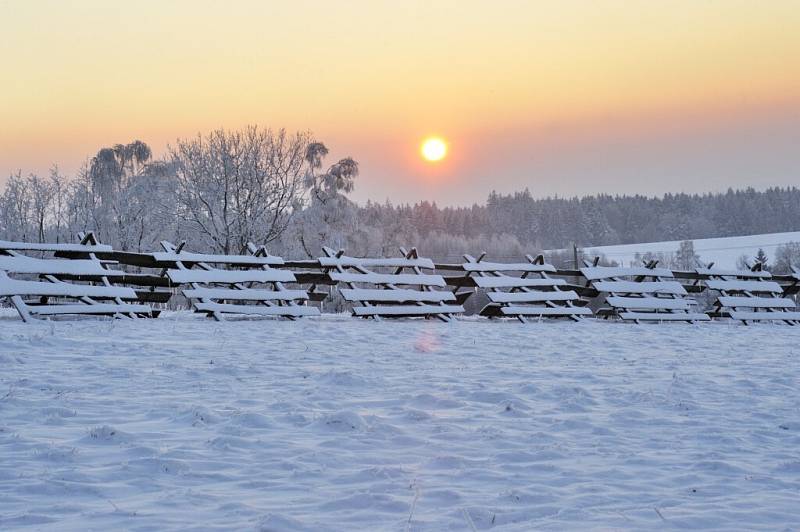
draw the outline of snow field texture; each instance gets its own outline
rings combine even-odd
[[[743,254],[752,261],[759,249],[763,249],[771,260],[774,259],[775,252],[778,247],[793,242],[800,242],[800,232],[785,232],[743,236],[700,239],[692,240],[695,253],[699,255],[701,262],[714,262],[716,267],[732,269],[737,268],[737,261]],[[656,242],[601,246],[585,248],[584,252],[589,258],[602,253],[606,258],[625,266],[633,264],[637,266],[641,264],[636,258],[636,254],[655,253],[673,254],[677,252],[681,242],[677,241]]]
[[[369,321],[332,317],[296,321],[244,320],[215,323],[188,313],[173,313],[156,320],[76,321],[22,323],[9,312],[0,317],[0,529],[62,530],[371,530],[756,529],[790,528],[800,522],[800,396],[798,392],[800,328],[777,325],[639,325],[615,323],[531,323],[474,321]]]

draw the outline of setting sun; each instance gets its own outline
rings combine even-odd
[[[421,147],[421,153],[424,159],[431,162],[436,162],[441,160],[447,155],[447,145],[443,139],[436,137],[432,137],[424,140]]]

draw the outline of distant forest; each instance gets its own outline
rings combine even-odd
[[[574,243],[581,247],[672,240],[682,240],[794,231],[800,230],[800,188],[782,188],[730,190],[724,193],[694,194],[667,194],[661,197],[606,195],[564,198],[558,197],[534,198],[528,190],[507,195],[491,192],[485,204],[468,207],[441,207],[425,201],[411,205],[380,205],[369,202],[359,209],[362,220],[401,220],[423,237],[436,232],[470,238],[498,235],[512,235],[523,245],[544,249],[566,248]]]
[[[498,259],[520,258],[529,253],[570,247],[573,242],[580,247],[668,240],[683,240],[800,230],[800,188],[748,189],[698,195],[669,194],[659,197],[605,195],[567,198],[534,198],[528,190],[507,195],[491,192],[484,204],[442,208],[425,200],[414,205],[371,202],[359,205],[349,197],[358,184],[359,165],[352,157],[329,163],[327,147],[307,133],[292,133],[251,127],[238,131],[217,131],[178,141],[163,158],[155,159],[148,145],[139,141],[102,148],[73,176],[65,176],[54,167],[49,176],[12,174],[0,192],[0,238],[9,240],[71,242],[79,231],[93,231],[103,242],[125,251],[150,251],[158,249],[160,240],[186,241],[188,250],[227,253],[246,253],[248,241],[269,246],[270,252],[296,258],[320,256],[324,245],[358,256],[395,255],[400,247],[416,246],[422,254],[441,261],[460,260],[462,253],[482,254]]]

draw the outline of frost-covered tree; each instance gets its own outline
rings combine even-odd
[[[28,180],[22,176],[21,171],[9,177],[0,199],[0,225],[5,239],[27,241],[31,239],[35,232],[32,220],[33,207]]]
[[[103,224],[98,221],[102,208],[100,196],[92,181],[88,167],[84,166],[77,171],[75,178],[68,185],[66,205],[66,221],[67,231],[71,236],[82,231],[94,231],[102,240],[106,235],[100,235],[100,229]]]
[[[66,225],[71,235],[84,231],[92,231],[104,242],[122,250],[145,251],[154,247],[159,239],[153,232],[160,231],[162,239],[173,237],[176,219],[175,210],[174,173],[171,166],[161,161],[152,161],[152,152],[145,143],[137,140],[127,144],[117,144],[112,147],[99,150],[86,167],[81,169],[75,179],[70,183],[64,208]]]
[[[751,265],[750,258],[747,254],[742,254],[737,258],[736,265],[737,269],[742,270],[751,270]]]
[[[49,208],[51,213],[49,231],[49,239],[56,242],[69,241],[67,212],[69,197],[69,184],[65,176],[61,174],[57,166],[51,168],[49,180],[52,193],[52,197]]]
[[[173,238],[176,223],[175,216],[175,186],[174,173],[170,165],[162,162],[155,162],[137,170],[137,174],[127,181],[124,187],[118,192],[112,205],[114,223],[111,229],[116,246],[122,250],[144,251],[155,248],[160,240]]]
[[[760,269],[765,271],[769,270],[768,258],[766,254],[763,249],[764,248],[759,248],[756,255],[755,260],[756,264]]]
[[[153,250],[160,238],[187,239],[194,250],[242,252],[247,241],[271,245],[272,250],[290,256],[318,256],[322,245],[347,249],[348,253],[393,255],[399,246],[418,246],[423,253],[447,256],[456,261],[461,253],[487,251],[482,242],[491,242],[492,256],[513,258],[540,249],[570,249],[573,243],[587,249],[601,245],[728,236],[800,230],[800,188],[743,189],[703,195],[669,194],[659,197],[598,195],[583,197],[536,197],[528,190],[509,194],[491,193],[484,204],[451,207],[424,200],[415,204],[367,203],[359,206],[349,199],[359,167],[351,158],[327,167],[328,149],[308,134],[289,135],[251,128],[237,132],[216,132],[177,143],[164,161],[154,161],[150,148],[140,140],[101,148],[76,175],[69,179],[54,170],[49,179],[13,174],[0,192],[0,228],[3,238],[73,240],[76,232],[93,230],[103,242],[128,250]],[[693,267],[692,253],[687,247],[673,256],[650,257],[665,265],[674,261],[680,269]],[[453,250],[458,242],[469,249]]]
[[[796,242],[791,242],[777,247],[775,253],[775,258],[771,272],[772,271],[777,274],[788,274],[792,272],[792,267],[796,268],[800,267],[800,243]]]
[[[32,219],[37,241],[40,242],[45,242],[48,218],[51,214],[52,204],[56,191],[51,180],[42,178],[35,175],[31,175],[28,180],[28,192],[30,195],[30,206]]]
[[[0,227],[2,238],[41,242],[58,237],[64,222],[64,205],[66,198],[63,180],[54,166],[48,179],[34,174],[23,177],[20,172],[10,176],[0,197]]]
[[[107,208],[112,202],[116,191],[122,178],[122,168],[117,157],[117,152],[112,148],[101,148],[91,160],[87,176],[90,182],[92,192],[97,196],[99,203]]]
[[[688,240],[680,242],[678,250],[674,258],[674,265],[677,269],[684,270],[692,270],[697,267],[699,260],[699,254],[695,253],[693,241]]]
[[[634,253],[634,260],[631,266],[638,266],[651,264],[654,260],[658,267],[669,268],[676,268],[676,263],[675,254],[670,252],[655,252],[650,251],[643,253]]]
[[[276,131],[252,126],[240,131],[217,130],[206,136],[200,135],[193,139],[179,140],[174,148],[170,148],[170,162],[175,170],[177,189],[177,218],[181,223],[181,229],[195,247],[209,249],[224,253],[246,252],[248,242],[264,245],[276,239],[282,234],[290,220],[294,209],[299,203],[303,189],[303,179],[308,170],[306,155],[311,136],[307,133],[288,134],[284,129]]]
[[[138,176],[152,157],[152,152],[148,145],[138,139],[128,144],[117,144],[110,148],[102,148],[91,160],[88,175],[94,190],[104,205],[111,205],[118,194],[127,187],[128,181]]]
[[[308,145],[305,156],[308,170],[304,178],[304,185],[308,194],[308,198],[304,206],[296,214],[291,231],[286,234],[290,240],[296,240],[302,252],[309,257],[315,257],[321,254],[323,245],[336,249],[347,248],[349,253],[360,253],[353,245],[359,242],[367,245],[372,239],[372,230],[359,228],[356,205],[345,195],[354,189],[355,179],[358,175],[358,163],[353,159],[348,157],[340,160],[323,171],[323,162],[328,153],[327,147],[319,142],[313,142]]]

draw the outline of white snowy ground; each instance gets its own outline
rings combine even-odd
[[[800,326],[630,325],[608,323],[422,322],[373,322],[348,318],[214,323],[183,312],[155,320],[66,322],[23,324],[9,313],[0,318],[0,528],[79,530],[259,529],[264,530],[415,530],[648,529],[655,528],[774,529],[798,527],[800,512]]]
[[[747,256],[751,261],[756,256],[759,249],[763,249],[771,262],[774,258],[776,249],[780,246],[793,242],[800,242],[800,232],[788,232],[786,233],[777,233],[693,240],[694,249],[704,263],[714,262],[717,267],[724,268],[736,268],[738,259],[743,255]],[[643,254],[649,252],[654,253],[675,254],[679,249],[680,241],[666,241],[660,242],[605,246],[584,249],[585,256],[591,257],[600,254],[625,266],[632,265],[641,265],[636,259],[636,253]]]

